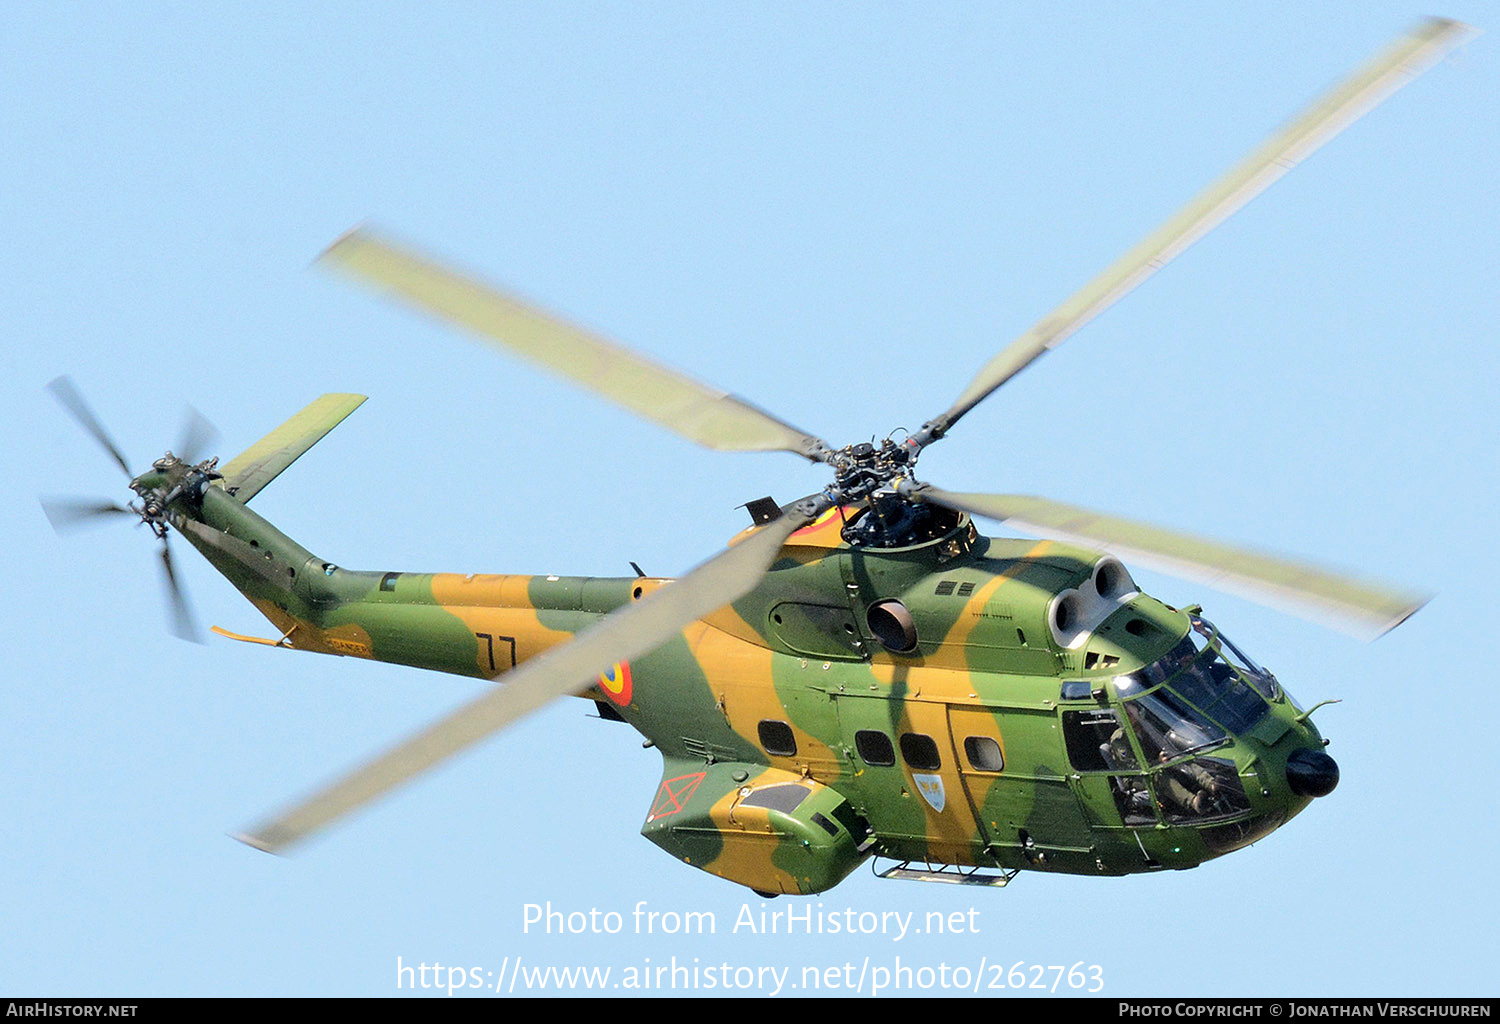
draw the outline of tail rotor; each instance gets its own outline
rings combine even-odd
[[[170,452],[154,464],[155,473],[134,475],[119,447],[69,377],[61,375],[46,386],[53,396],[126,475],[139,501],[124,505],[105,499],[81,497],[42,497],[42,509],[56,532],[61,535],[111,519],[132,518],[149,526],[161,541],[160,560],[172,634],[198,644],[204,641],[177,573],[171,552],[168,527],[181,525],[170,505],[178,498],[198,492],[218,475],[214,470],[217,459],[198,461],[203,451],[214,445],[218,431],[200,414],[191,408],[182,430],[177,456]]]

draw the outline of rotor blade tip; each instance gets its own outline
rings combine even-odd
[[[239,832],[229,833],[230,838],[263,852],[277,856],[283,856],[282,851],[268,841],[251,833]]]
[[[1454,34],[1456,41],[1455,45],[1465,42],[1482,33],[1481,29],[1457,19],[1446,18],[1439,16],[1430,16],[1420,23],[1417,34],[1424,32],[1449,32]]]
[[[1409,607],[1397,615],[1377,633],[1368,639],[1372,641],[1393,630],[1404,623],[1428,604],[1435,595],[1411,595]]]
[[[190,612],[173,609],[172,612],[174,620],[169,631],[180,640],[204,646],[206,642]]]
[[[1483,33],[1481,29],[1458,20],[1439,17],[1430,17],[1416,25],[1409,31],[1408,38],[1428,48],[1429,56],[1423,70],[1442,61]]]
[[[342,253],[352,246],[356,245],[371,233],[369,229],[369,221],[361,221],[343,233],[314,258],[312,265],[336,263],[342,261]]]
[[[59,534],[63,533],[63,528],[62,524],[63,516],[60,509],[56,509],[45,499],[39,499],[40,505],[49,523],[55,532]]]

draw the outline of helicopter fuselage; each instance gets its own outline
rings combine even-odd
[[[609,717],[629,723],[663,755],[665,771],[642,831],[677,859],[767,894],[823,892],[873,855],[970,880],[1001,880],[1019,869],[1110,875],[1193,866],[1265,836],[1331,787],[1338,775],[1315,729],[1275,681],[1191,611],[1176,610],[1138,591],[1125,568],[1110,556],[1048,541],[985,539],[964,514],[952,513],[904,548],[850,544],[868,510],[841,508],[797,532],[759,587],[644,657],[614,666],[577,690]],[[177,511],[217,532],[213,545],[190,529],[184,535],[282,631],[282,646],[494,679],[587,629],[594,621],[672,581],[656,579],[349,571],[312,555],[218,487],[208,487],[197,506]]]

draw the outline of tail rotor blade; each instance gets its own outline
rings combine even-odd
[[[169,610],[172,620],[172,632],[181,639],[200,644],[204,642],[201,634],[176,574],[170,548],[164,538],[161,550],[161,556]]]
[[[195,409],[189,407],[179,444],[175,452],[184,463],[196,464],[216,442],[219,436],[216,428]]]
[[[133,512],[117,503],[100,500],[78,499],[41,499],[41,505],[50,523],[57,532],[62,533],[97,523],[116,515],[134,516]]]
[[[61,376],[51,381],[47,386],[54,396],[85,430],[99,443],[128,477],[133,476],[124,457],[69,377]]]

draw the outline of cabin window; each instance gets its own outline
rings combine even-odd
[[[937,746],[932,737],[923,734],[905,733],[900,737],[900,746],[903,758],[911,768],[926,771],[935,771],[941,768],[941,760]]]
[[[787,723],[775,720],[762,720],[758,726],[758,735],[762,746],[768,754],[780,756],[794,756],[797,751],[795,738],[791,728]]]
[[[383,592],[394,592],[396,580],[402,574],[395,572],[390,572],[383,575],[379,584],[379,590]]]
[[[977,770],[991,772],[1001,772],[1004,767],[1003,753],[999,744],[994,738],[985,736],[970,736],[964,740],[964,750],[971,766]]]
[[[869,766],[889,766],[895,764],[895,752],[890,738],[883,732],[876,730],[860,730],[855,733],[855,742],[858,755]]]
[[[800,784],[790,783],[762,787],[755,790],[743,799],[741,805],[747,807],[763,807],[790,814],[809,796],[811,791]]]
[[[1076,711],[1065,711],[1062,716],[1064,736],[1070,763],[1074,769],[1081,771],[1138,770],[1138,765],[1125,732],[1121,727],[1114,711],[1107,709],[1089,709]]]

